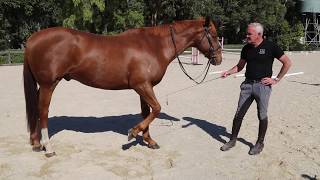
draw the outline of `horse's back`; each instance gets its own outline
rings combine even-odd
[[[72,37],[73,33],[74,33],[73,30],[61,27],[53,27],[55,28],[50,28],[41,30],[32,34],[28,39],[26,45],[26,49],[29,50],[33,50],[33,48],[41,48],[46,42],[46,47],[48,47],[54,43],[52,42],[56,42],[63,41],[64,39]]]

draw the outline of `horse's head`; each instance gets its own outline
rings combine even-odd
[[[217,32],[215,26],[210,19],[210,18],[207,17],[203,25],[203,29],[202,33],[201,31],[202,35],[198,37],[200,37],[200,39],[196,40],[195,45],[199,51],[205,55],[210,61],[210,63],[214,65],[218,65],[221,64],[222,60],[222,51],[221,46],[219,42]]]

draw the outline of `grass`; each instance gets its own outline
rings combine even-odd
[[[245,45],[243,44],[224,44],[224,48],[227,49],[243,49],[241,48]]]
[[[4,51],[0,52],[0,65],[3,64],[19,64],[23,63],[24,59],[24,57],[23,50],[5,50],[7,51]],[[9,57],[9,51],[10,51],[10,60]],[[11,62],[8,62],[9,61]]]

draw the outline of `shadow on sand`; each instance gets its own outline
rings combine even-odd
[[[68,130],[86,133],[92,133],[112,131],[120,134],[127,135],[129,129],[130,129],[142,121],[142,116],[139,114],[129,114],[125,115],[118,116],[96,117],[77,117],[61,116],[57,117],[57,116],[49,118],[48,127],[49,133],[49,137],[50,137],[64,130]],[[145,146],[142,137],[138,135],[135,141],[131,142],[127,144],[122,147],[124,150],[129,148],[138,144]],[[157,119],[161,119],[173,121],[178,121],[180,120],[165,113],[160,113]]]
[[[182,128],[186,128],[191,125],[195,125],[202,129],[203,130],[212,137],[223,144],[227,142],[221,137],[226,137],[229,139],[231,135],[227,132],[225,127],[214,124],[209,122],[205,120],[197,119],[189,117],[183,117],[183,120],[188,121],[189,121],[189,123],[185,125],[182,126]],[[250,147],[250,149],[254,145],[250,142],[249,142],[242,138],[238,138],[237,140],[246,145]]]
[[[316,175],[313,177],[310,176],[306,174],[302,174],[301,177],[308,180],[318,180],[317,175]]]
[[[320,83],[309,83],[297,81],[291,80],[287,80],[290,82],[299,83],[300,84],[314,86],[320,86]]]

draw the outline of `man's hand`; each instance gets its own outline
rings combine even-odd
[[[267,85],[274,85],[278,83],[280,81],[272,78],[266,77],[267,78],[263,78],[261,81],[262,84]]]
[[[231,75],[232,74],[239,72],[243,69],[246,63],[247,62],[243,59],[240,59],[237,65],[230,69],[230,70],[222,72],[220,76],[222,78],[226,78],[226,77]]]
[[[227,71],[226,71],[221,74],[221,78],[225,78],[231,74]]]

